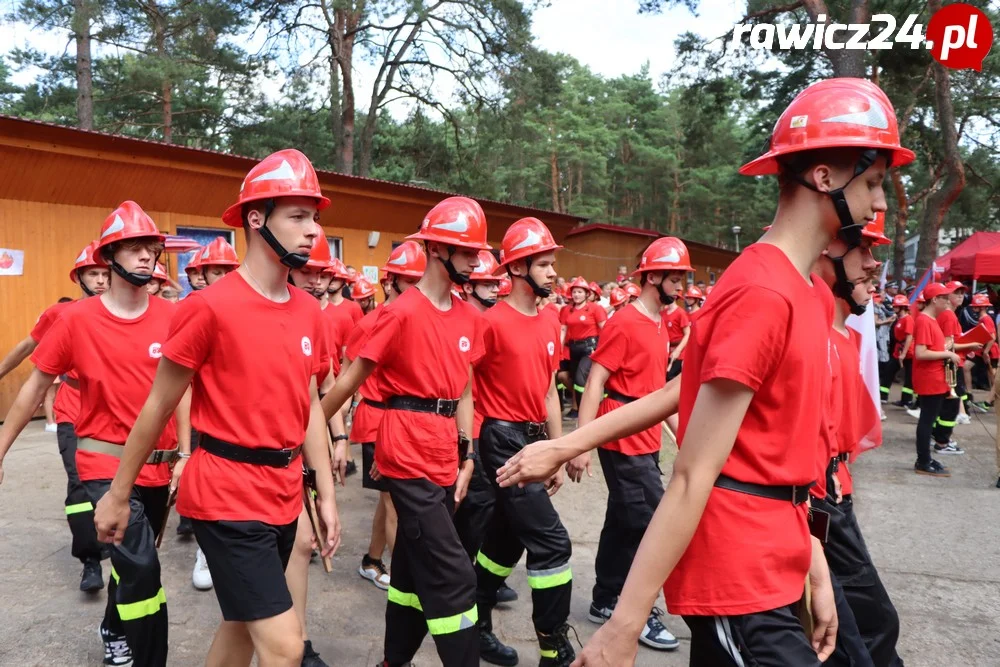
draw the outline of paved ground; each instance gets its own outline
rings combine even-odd
[[[856,505],[871,551],[902,618],[900,651],[908,667],[997,666],[1000,662],[1000,494],[994,486],[993,415],[959,428],[956,435],[969,453],[945,458],[955,474],[949,479],[922,478],[912,474],[914,421],[890,406],[884,447],[863,457],[856,467]],[[90,666],[102,663],[96,629],[104,606],[103,593],[91,598],[77,591],[80,566],[69,554],[69,535],[62,508],[64,480],[54,434],[46,434],[38,422],[31,424],[5,461],[7,480],[0,489],[0,665]],[[344,546],[335,559],[335,573],[326,576],[318,564],[311,571],[309,631],[318,650],[331,665],[353,667],[372,665],[380,658],[385,596],[355,573],[366,544],[374,498],[361,490],[357,476],[338,497],[344,528]],[[201,665],[219,614],[213,594],[196,592],[189,583],[195,545],[175,538],[176,516],[172,517],[161,553],[170,614],[171,666]],[[564,488],[555,499],[574,541],[573,568],[576,582],[571,621],[585,642],[595,627],[585,619],[593,577],[593,562],[606,494],[599,473],[582,485]],[[537,652],[530,623],[530,594],[521,566],[510,580],[524,599],[495,614],[498,633],[521,652],[523,665],[535,664]],[[674,617],[668,624],[682,640],[680,651],[670,655],[640,649],[638,666],[686,666],[688,629]],[[418,667],[440,664],[428,641],[415,660]],[[672,452],[665,451],[667,475]]]

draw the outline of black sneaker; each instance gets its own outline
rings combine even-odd
[[[950,440],[948,444],[942,445],[935,443],[934,447],[934,451],[939,454],[963,454],[966,452],[961,448],[959,447],[956,441]]]
[[[176,535],[184,537],[189,537],[193,535],[193,526],[190,518],[181,516],[176,531]]]
[[[103,589],[104,585],[102,569],[100,562],[92,560],[84,563],[80,584],[80,590],[84,592],[95,592]]]
[[[908,402],[905,402],[901,400],[900,401],[896,401],[891,403],[892,406],[903,408],[909,408],[910,406]]]
[[[124,634],[119,635],[110,631],[105,628],[102,621],[99,631],[100,636],[104,646],[104,657],[103,664],[116,667],[130,667],[132,664],[132,654]]]
[[[352,460],[348,460],[346,464],[346,468],[345,472],[348,477],[356,473],[357,471],[357,467],[356,463]]]
[[[578,419],[578,411],[574,409],[569,411],[566,416],[565,419],[571,420]]]
[[[588,619],[592,622],[602,625],[611,618],[614,608],[613,606],[598,606],[596,603],[592,602],[589,609],[588,615]]]
[[[497,603],[508,603],[517,601],[519,597],[516,591],[505,584],[499,587],[496,594]]]
[[[951,475],[947,468],[946,468],[937,461],[932,459],[924,464],[917,462],[914,467],[914,471],[918,474],[940,477],[950,477]]]
[[[996,484],[996,488],[1000,489],[1000,478],[999,476]]]
[[[493,632],[491,624],[479,622],[479,652],[481,661],[504,667],[514,667],[519,663],[519,657],[517,651],[513,648],[502,643]]]
[[[329,667],[329,665],[322,660],[317,652],[312,647],[311,641],[305,639],[303,657],[301,663],[301,667]]]

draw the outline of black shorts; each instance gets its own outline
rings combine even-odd
[[[753,665],[766,665],[770,667],[822,667],[820,662],[808,639],[796,613],[797,604],[772,610],[737,616],[720,617],[714,616],[683,616],[684,621],[691,630],[691,650],[689,667],[749,667]]]
[[[375,443],[361,443],[362,451],[362,463],[363,469],[362,484],[363,488],[367,489],[376,490],[380,492],[389,492],[384,478],[377,480],[371,478],[370,472],[375,460]]]
[[[204,553],[212,576],[214,588],[225,621],[245,622],[274,617],[292,608],[292,601],[287,586],[284,573],[294,544],[298,518],[289,524],[277,526],[257,521],[214,521],[192,520],[196,540]]]
[[[571,369],[571,363],[569,359],[562,359],[559,364],[559,371],[569,372]]]

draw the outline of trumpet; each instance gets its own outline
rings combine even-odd
[[[954,388],[957,386],[957,366],[953,360],[946,360],[944,363],[945,377],[946,383],[949,387],[949,399],[953,399],[958,398]]]

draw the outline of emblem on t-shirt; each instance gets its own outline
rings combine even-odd
[[[581,315],[580,317],[580,321],[586,321],[586,317],[585,315]]]
[[[150,358],[159,358],[162,356],[161,349],[161,344],[157,342],[153,342],[149,347],[148,352]]]
[[[549,355],[549,356],[553,356],[555,351],[555,345],[553,341],[549,341],[547,344],[547,351]]]
[[[463,336],[459,339],[458,345],[461,352],[467,352],[471,349],[471,345],[470,341],[467,337]]]
[[[303,336],[301,340],[301,348],[304,355],[308,357],[312,355],[312,346],[311,341],[308,336]]]

